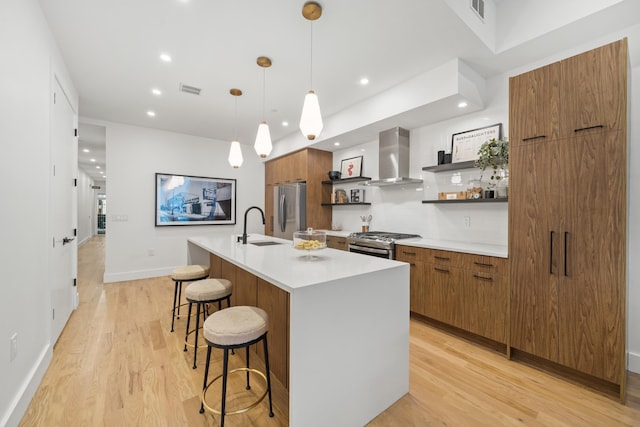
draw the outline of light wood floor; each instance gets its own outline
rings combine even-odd
[[[219,419],[212,415],[198,414],[205,350],[200,351],[198,369],[191,369],[192,351],[183,353],[184,318],[177,321],[176,333],[169,333],[173,283],[167,278],[161,278],[103,284],[104,236],[96,236],[80,248],[79,255],[79,278],[80,306],[73,314],[55,347],[52,362],[20,426],[219,426]],[[628,382],[628,397],[626,406],[582,387],[507,359],[502,355],[412,320],[410,343],[410,393],[370,423],[370,427],[477,426],[640,426],[640,376],[632,374]],[[226,417],[227,426],[286,426],[289,420],[277,407],[274,419],[267,416],[267,404],[263,402],[249,413]],[[214,354],[210,374],[217,375],[221,367],[220,354]]]

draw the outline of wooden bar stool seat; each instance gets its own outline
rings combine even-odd
[[[172,271],[171,278],[175,283],[174,292],[174,298],[172,312],[171,332],[174,332],[174,323],[176,318],[180,319],[180,306],[186,305],[186,303],[181,304],[182,286],[183,282],[189,282],[201,280],[207,278],[209,275],[209,266],[201,265],[187,265],[185,266],[177,267]]]
[[[269,326],[269,321],[267,313],[258,307],[246,306],[235,306],[215,312],[204,321],[203,333],[208,346],[201,401],[200,413],[203,413],[205,409],[221,416],[221,427],[224,427],[225,416],[243,413],[257,406],[268,393],[269,399],[269,416],[274,417],[272,401],[267,338]],[[260,376],[266,383],[266,391],[252,403],[242,408],[231,411],[226,411],[227,375],[235,372],[246,372],[246,389],[250,391],[250,372]],[[249,360],[250,346],[261,341],[264,345],[265,373],[250,368]],[[218,376],[208,383],[208,374],[212,348],[223,349],[223,365],[222,374]],[[222,393],[220,410],[216,409],[207,403],[206,396],[210,386],[222,377]],[[229,351],[238,348],[246,348],[246,367],[228,371]]]
[[[212,304],[217,302],[218,310],[222,309],[221,302],[226,299],[227,307],[230,307],[230,298],[232,294],[232,284],[228,279],[209,278],[190,283],[185,290],[185,297],[189,304],[187,324],[186,326],[184,352],[187,352],[187,346],[192,346],[188,341],[189,335],[194,333],[194,356],[193,369],[196,369],[196,362],[198,346],[198,332],[200,328],[200,314],[202,313],[205,318],[208,313],[208,304]],[[190,330],[191,317],[193,304],[197,304],[195,329]]]

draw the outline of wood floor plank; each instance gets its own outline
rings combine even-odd
[[[217,415],[199,413],[206,349],[198,349],[198,368],[193,370],[193,349],[183,352],[186,311],[176,320],[175,333],[170,332],[173,282],[167,277],[104,284],[104,236],[96,236],[80,248],[78,256],[80,305],[72,315],[54,348],[53,359],[19,426],[104,426],[217,426],[220,421]],[[507,360],[503,355],[445,332],[412,318],[410,324],[410,392],[369,423],[369,427],[496,426],[640,426],[640,375],[629,374],[626,405],[581,386],[517,362]],[[228,427],[281,427],[289,425],[284,390],[280,385],[274,392],[275,418],[269,418],[266,401],[245,414],[226,417]],[[241,375],[230,377],[231,404],[239,405],[247,399],[238,394],[244,389]],[[222,351],[213,349],[209,378],[219,375],[222,364]],[[240,367],[244,359],[243,354],[230,357],[231,368]],[[255,367],[264,368],[256,358]],[[254,393],[260,389],[256,381]]]

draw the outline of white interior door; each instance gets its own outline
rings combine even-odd
[[[49,259],[49,276],[51,291],[52,322],[51,327],[51,343],[56,342],[74,308],[76,300],[76,290],[74,283],[77,266],[77,242],[74,235],[76,213],[74,213],[74,204],[77,204],[77,188],[74,183],[77,166],[77,138],[75,134],[75,114],[65,94],[58,81],[54,79],[53,105],[51,127],[51,173],[49,199],[50,212],[51,252]]]

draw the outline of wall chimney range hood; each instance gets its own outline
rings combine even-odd
[[[410,149],[409,130],[398,127],[379,132],[379,179],[364,182],[360,185],[371,186],[384,186],[414,184],[418,184],[424,182],[420,179],[409,178],[410,156]]]

